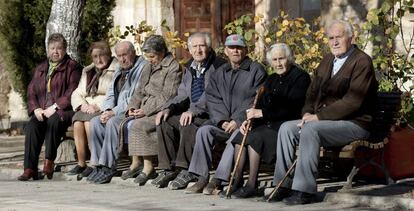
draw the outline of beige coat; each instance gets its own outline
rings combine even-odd
[[[109,67],[105,69],[100,77],[98,86],[97,95],[93,97],[87,95],[86,89],[87,85],[87,73],[94,70],[95,65],[93,63],[83,69],[81,78],[78,86],[72,94],[71,99],[71,103],[74,110],[76,111],[78,107],[84,104],[96,104],[102,111],[102,104],[105,98],[105,95],[111,83],[112,78],[114,74],[116,65],[117,65],[117,61],[114,57]]]
[[[139,84],[127,108],[143,109],[146,116],[145,117],[134,120],[128,130],[128,146],[130,155],[148,156],[149,155],[157,155],[158,151],[158,142],[155,127],[155,116],[162,108],[165,103],[176,95],[178,87],[181,81],[182,71],[179,64],[170,53],[161,61],[161,63],[155,66],[147,65],[143,70]]]

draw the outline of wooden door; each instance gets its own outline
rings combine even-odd
[[[175,22],[176,28],[181,37],[186,32],[194,33],[192,32],[209,32],[211,35],[213,48],[220,46],[225,38],[226,34],[222,31],[225,25],[232,20],[239,17],[244,14],[250,13],[254,13],[254,0],[175,0],[174,3]],[[176,53],[178,57],[189,58],[191,57],[187,51],[180,51]]]

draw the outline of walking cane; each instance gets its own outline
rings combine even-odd
[[[267,202],[270,202],[273,197],[276,192],[277,194],[277,192],[281,185],[287,178],[288,177],[295,167],[297,162],[297,157],[291,166],[285,174],[281,181],[279,181],[279,182],[275,188],[273,189],[270,195],[267,200]]]
[[[231,189],[235,174],[236,170],[238,167],[240,160],[243,148],[245,144],[248,133],[250,131],[252,124],[251,126],[252,121],[250,118],[247,123],[246,130],[246,131],[244,135],[240,146],[240,150],[238,152],[237,158],[233,169],[229,184],[229,186],[226,193],[226,197],[229,198],[230,198],[229,193],[230,195],[230,189]],[[262,86],[257,90],[252,107],[253,108],[255,108],[258,100],[259,96],[261,96],[264,91],[264,87]]]

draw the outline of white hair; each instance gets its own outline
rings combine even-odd
[[[329,23],[327,27],[327,33],[330,30],[333,25],[335,25],[339,24],[343,26],[346,33],[349,38],[351,38],[353,36],[354,32],[352,25],[347,21],[341,20],[334,20],[330,22]]]
[[[210,49],[211,47],[211,35],[210,37],[209,33],[203,32],[195,32],[197,33],[193,33],[188,39],[188,48],[191,49],[192,45],[192,39],[196,37],[200,37],[204,38],[206,44]]]
[[[266,59],[269,64],[271,63],[272,59],[272,55],[277,51],[282,50],[284,53],[289,63],[293,64],[294,62],[294,58],[293,53],[288,45],[284,43],[277,43],[270,46],[270,47],[266,54]]]
[[[115,49],[115,53],[116,53],[119,47],[122,43],[126,43],[128,47],[128,51],[132,53],[133,54],[137,53],[136,52],[134,45],[129,41],[127,41],[123,40],[125,41],[121,41],[117,43],[116,42]]]

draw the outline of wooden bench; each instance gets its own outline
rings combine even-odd
[[[373,118],[373,122],[370,136],[366,139],[356,140],[345,146],[337,148],[321,148],[320,154],[321,158],[336,159],[354,159],[354,165],[347,178],[347,181],[343,188],[344,190],[352,188],[352,183],[359,170],[371,165],[380,169],[384,175],[386,184],[391,184],[395,182],[390,177],[384,162],[384,147],[388,142],[388,138],[391,132],[391,130],[396,121],[401,101],[401,92],[379,92],[377,96],[377,100]],[[356,154],[364,156],[356,156]]]

